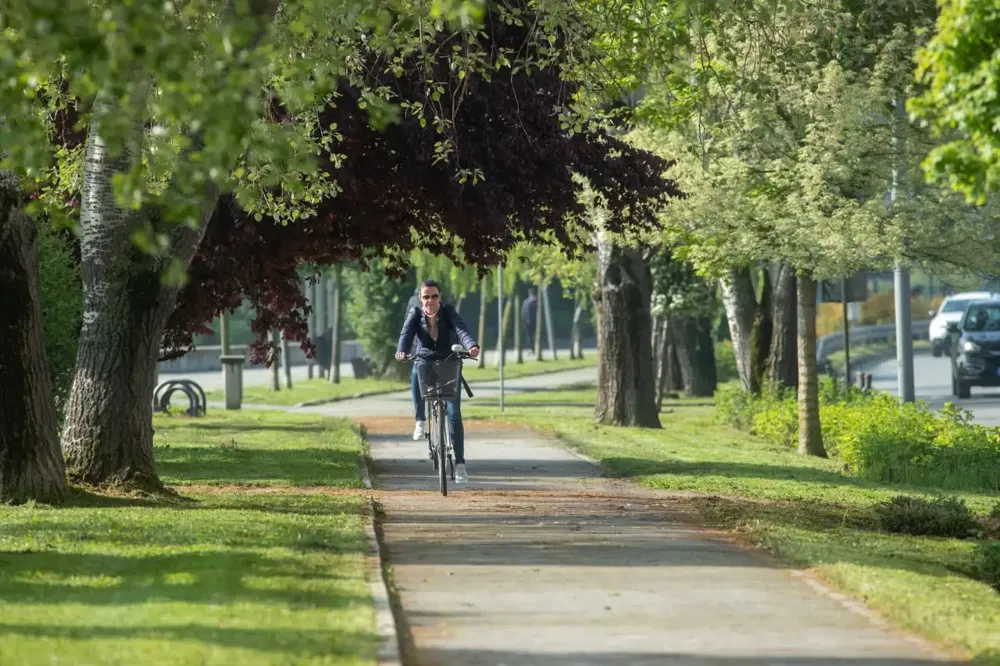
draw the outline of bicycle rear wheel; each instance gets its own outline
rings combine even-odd
[[[447,453],[446,441],[447,433],[447,421],[444,417],[443,410],[443,404],[437,403],[434,410],[435,416],[435,431],[437,443],[436,449],[440,491],[443,496],[447,496],[448,468],[446,457]]]

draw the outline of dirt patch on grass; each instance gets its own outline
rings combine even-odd
[[[347,496],[366,497],[370,496],[370,491],[363,489],[352,489],[336,488],[324,486],[268,485],[240,484],[186,484],[172,486],[173,490],[182,495],[213,495],[236,494],[265,495],[319,495],[343,497]]]

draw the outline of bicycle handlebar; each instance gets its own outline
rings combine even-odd
[[[463,349],[458,345],[453,345],[451,354],[443,360],[451,360],[455,358],[462,359],[469,359],[471,356],[468,350]],[[466,379],[462,375],[461,379],[462,383],[469,398],[473,398],[474,395]],[[407,354],[404,359],[406,361],[414,361],[421,358],[413,354]]]

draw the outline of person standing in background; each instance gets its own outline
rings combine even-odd
[[[526,344],[529,352],[533,353],[534,348],[535,332],[537,324],[537,300],[536,290],[533,286],[528,288],[528,296],[523,302],[521,308],[521,319],[524,335],[522,339],[522,344]]]

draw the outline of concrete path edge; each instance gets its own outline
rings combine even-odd
[[[379,643],[376,659],[377,666],[402,666],[399,647],[399,640],[396,621],[391,605],[382,554],[383,546],[378,537],[375,528],[377,518],[375,498],[369,494],[367,504],[368,514],[365,529],[373,556],[369,570],[369,586],[376,614],[375,622]],[[365,488],[371,491],[373,487],[365,455],[362,453],[357,457]]]

